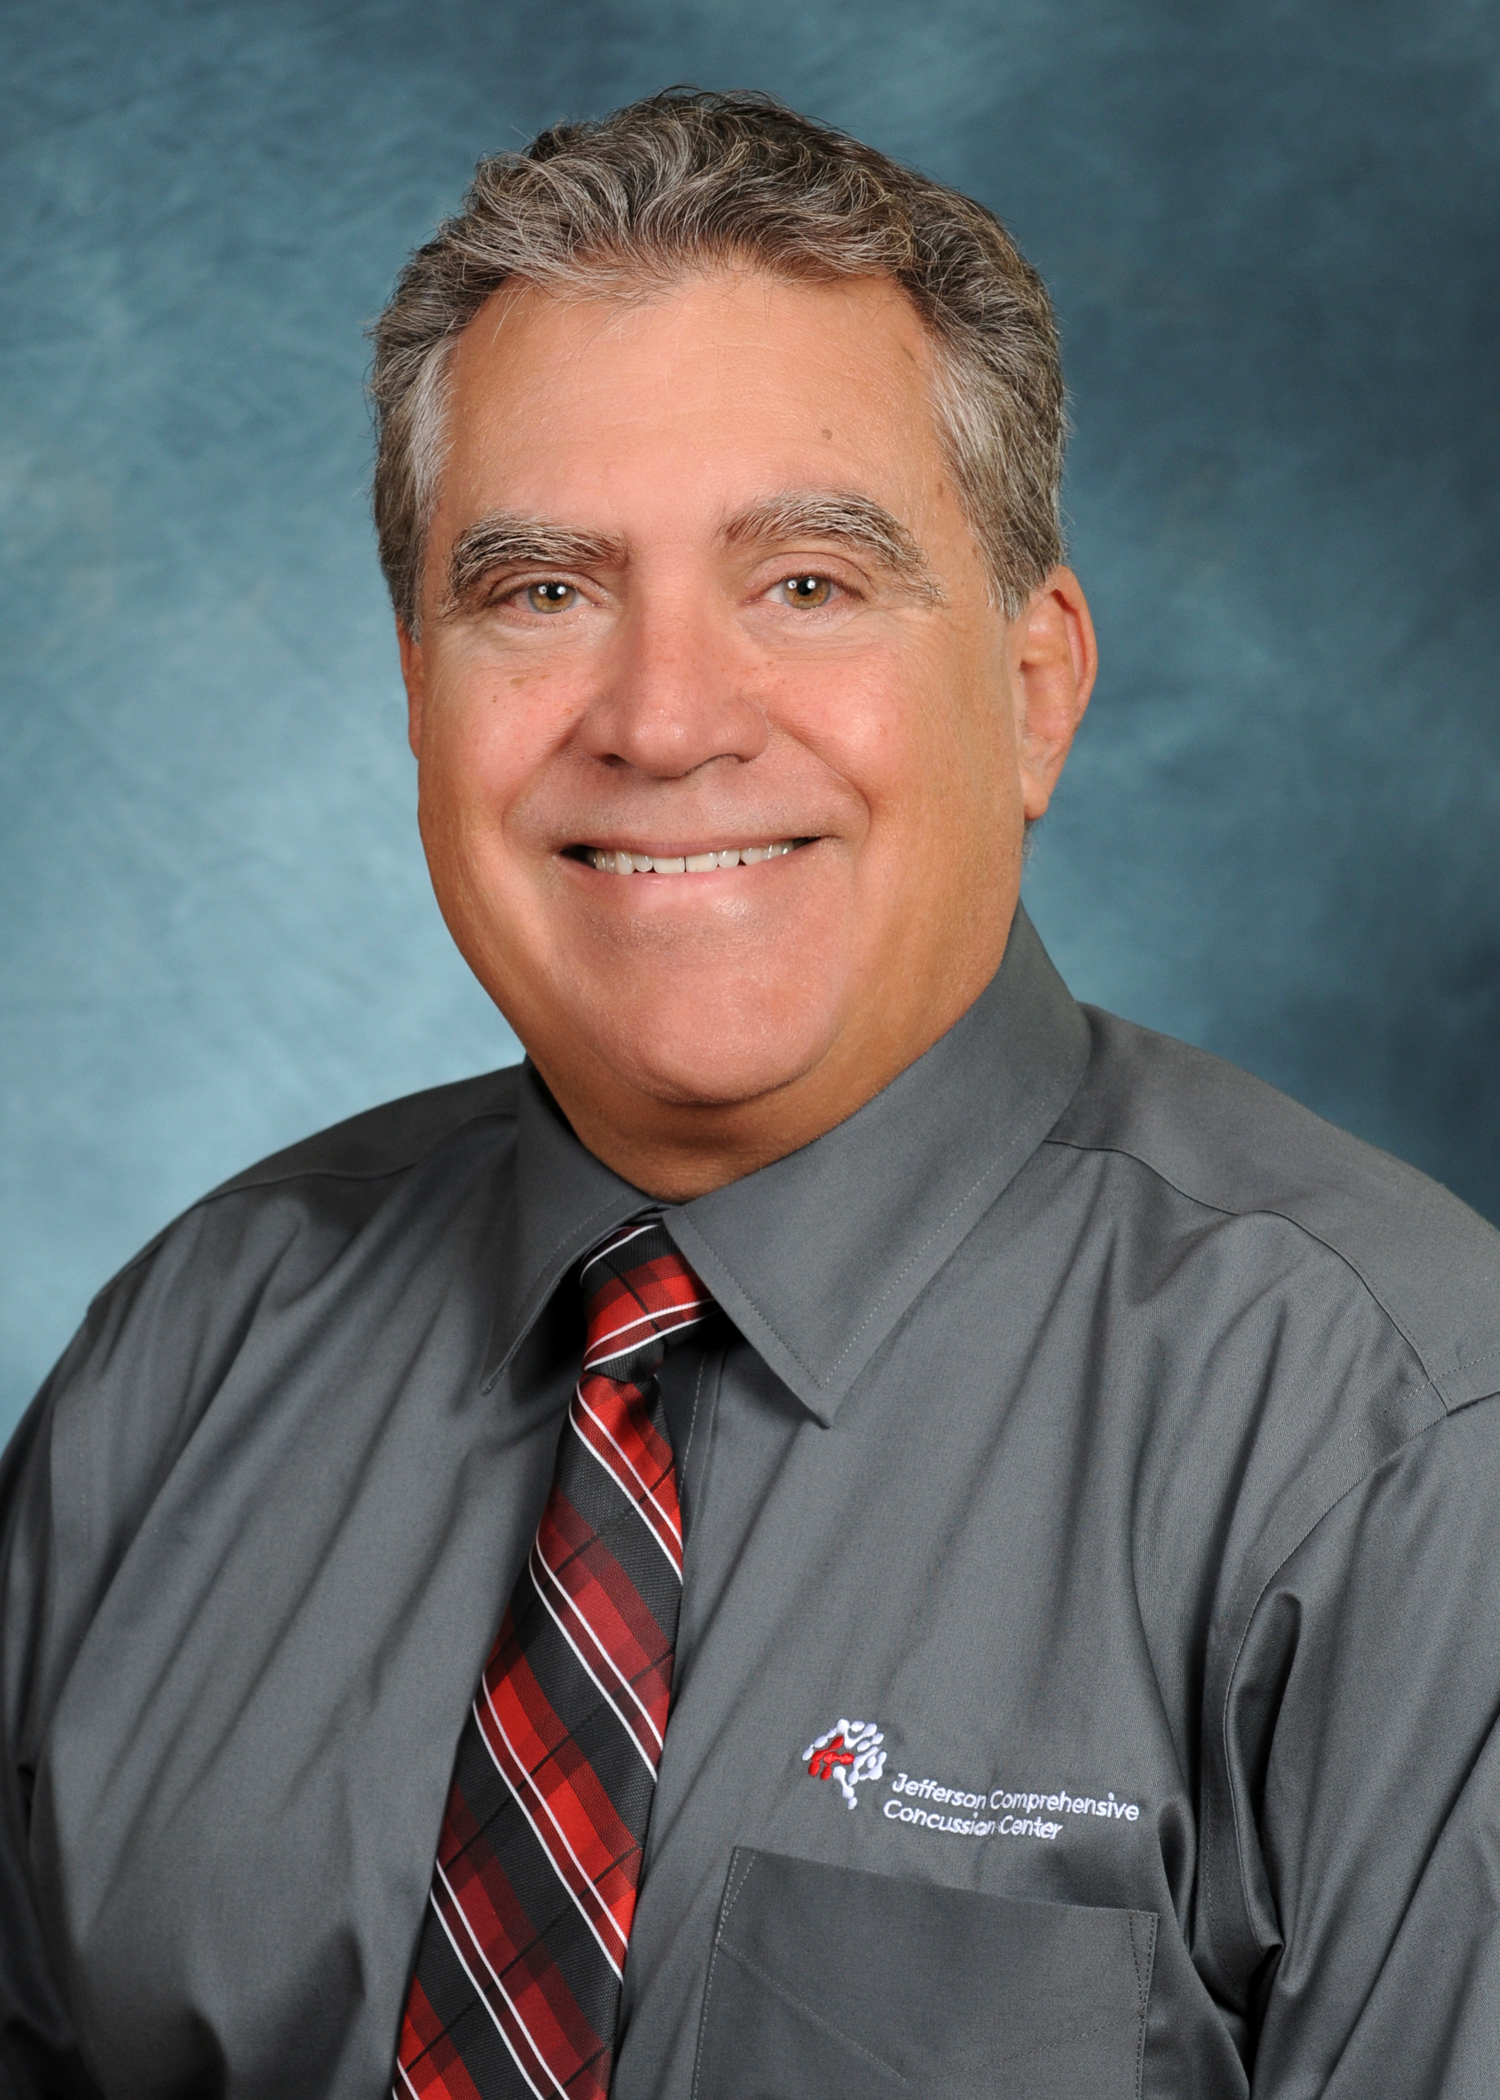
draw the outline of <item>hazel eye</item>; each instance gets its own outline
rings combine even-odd
[[[786,602],[800,609],[817,609],[827,604],[831,598],[834,586],[828,577],[811,574],[789,577],[780,584],[779,589]]]
[[[528,608],[536,613],[550,614],[570,609],[577,602],[579,594],[574,586],[561,581],[549,580],[528,586],[525,595]]]

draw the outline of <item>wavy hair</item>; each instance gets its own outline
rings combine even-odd
[[[514,279],[560,295],[650,296],[689,274],[728,265],[811,283],[874,276],[895,280],[915,305],[932,341],[936,425],[998,602],[1013,616],[1063,554],[1059,493],[1066,428],[1056,324],[1045,286],[995,216],[978,203],[763,95],[673,88],[596,121],[557,124],[520,151],[482,160],[461,209],[411,256],[374,328],[371,391],[378,437],[373,493],[380,557],[398,618],[415,633],[426,532],[443,462],[446,372],[454,340],[494,292]]]

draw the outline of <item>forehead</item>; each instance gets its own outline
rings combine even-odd
[[[555,515],[585,506],[593,517],[625,504],[649,507],[651,495],[680,506],[737,505],[786,486],[856,487],[908,514],[943,471],[931,398],[931,350],[924,325],[900,287],[878,278],[803,285],[748,270],[686,278],[648,296],[559,296],[528,286],[507,287],[489,301],[458,340],[450,372],[441,509],[455,528],[497,504]]]

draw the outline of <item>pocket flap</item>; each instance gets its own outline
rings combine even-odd
[[[840,2100],[846,2095],[924,2095],[939,2100],[1137,2100],[1156,1925],[1155,1913],[1032,1901],[914,1882],[741,1847],[732,1855],[706,1987],[694,2088],[695,2100]]]

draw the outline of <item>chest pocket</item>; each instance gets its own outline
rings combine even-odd
[[[1156,1921],[1155,1913],[1029,1901],[940,1887],[741,1848],[732,1855],[705,1992],[693,2100],[981,2100],[1138,2100]]]

